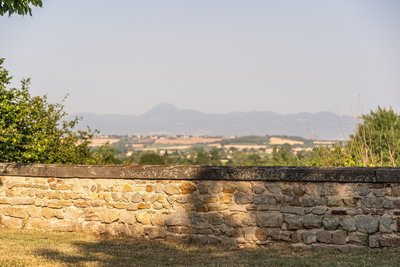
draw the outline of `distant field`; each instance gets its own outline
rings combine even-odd
[[[166,144],[186,145],[203,144],[214,143],[219,142],[223,140],[223,138],[218,138],[198,137],[189,137],[187,138],[167,138],[159,139],[155,140],[155,144],[168,145]]]
[[[269,142],[270,145],[281,145],[285,144],[294,145],[304,145],[304,141],[299,141],[286,138],[276,137],[270,137]]]
[[[91,147],[92,146],[94,147],[101,146],[107,143],[112,144],[117,142],[121,139],[109,138],[96,138],[96,137],[92,139]]]
[[[286,246],[252,249],[240,249],[221,247],[179,245],[145,241],[134,241],[129,239],[111,238],[98,238],[80,233],[61,233],[34,231],[0,229],[0,266],[116,266],[246,266],[313,266],[317,267],[326,266],[380,266],[400,266],[400,255],[399,251],[381,250],[374,250],[366,248],[350,249],[344,252],[325,247],[316,249],[301,250]]]

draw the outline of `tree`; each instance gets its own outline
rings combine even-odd
[[[164,165],[165,163],[165,159],[159,155],[158,155],[154,153],[146,153],[140,157],[139,164],[144,165]]]
[[[78,117],[70,121],[63,120],[67,114],[63,109],[63,105],[58,103],[54,104],[48,103],[47,97],[31,96],[28,89],[30,83],[29,79],[22,80],[20,89],[15,88],[7,89],[7,87],[10,83],[11,77],[6,69],[2,65],[5,59],[0,59],[0,162],[37,163],[86,163],[91,164],[108,162],[109,156],[100,156],[99,153],[105,152],[110,153],[105,149],[98,149],[96,156],[90,146],[91,140],[96,131],[92,132],[89,128],[87,131],[73,131],[78,122]]]
[[[31,6],[40,7],[42,7],[42,1],[40,0],[0,0],[0,15],[2,16],[6,14],[7,12],[10,17],[13,14],[24,15],[28,14],[32,16],[32,11]]]
[[[370,111],[370,113],[362,117],[363,122],[359,124],[354,135],[351,135],[346,148],[351,155],[354,165],[363,166],[396,166],[400,165],[400,115],[396,113],[391,109],[386,109],[378,107],[377,111]]]

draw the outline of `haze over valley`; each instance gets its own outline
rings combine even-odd
[[[344,140],[354,131],[356,123],[355,118],[345,115],[339,115],[332,112],[325,112],[311,113],[305,112],[285,115],[267,111],[238,112],[222,113],[209,113],[188,109],[181,109],[171,104],[163,103],[154,107],[142,115],[101,115],[93,113],[81,113],[73,115],[83,118],[79,125],[83,129],[88,125],[90,128],[99,130],[101,134],[128,135],[136,134],[145,135],[179,135],[212,136],[279,135],[298,136],[304,138],[316,140]]]

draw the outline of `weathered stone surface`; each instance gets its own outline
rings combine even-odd
[[[60,220],[56,220],[51,222],[51,228],[53,231],[66,232],[72,232],[76,231],[76,227],[75,223],[71,221]]]
[[[338,228],[339,224],[339,218],[337,216],[329,215],[325,215],[323,218],[322,222],[324,229],[329,230],[334,230]]]
[[[101,211],[97,212],[97,214],[99,218],[100,221],[104,223],[111,223],[117,221],[118,221],[119,217],[119,212],[116,211],[111,209],[102,209]]]
[[[357,232],[352,232],[348,234],[349,240],[350,243],[353,244],[364,246],[368,246],[369,242],[369,238],[368,234]]]
[[[370,235],[369,238],[369,247],[373,248],[377,248],[380,247],[380,241],[381,235],[379,234],[373,234],[375,235]]]
[[[181,212],[175,212],[167,217],[166,221],[166,225],[169,226],[187,226],[189,222],[189,219],[187,213]]]
[[[139,211],[137,212],[136,213],[136,220],[140,223],[146,225],[150,224],[151,222],[151,218],[150,214],[149,214],[145,211]]]
[[[224,223],[223,215],[215,212],[211,213],[209,213],[205,215],[206,220],[212,225],[222,225],[220,224]]]
[[[84,172],[86,176],[79,178],[41,177],[2,176],[0,187],[0,222],[5,227],[25,227],[31,229],[66,231],[80,231],[99,234],[126,235],[138,238],[185,241],[194,240],[222,244],[232,244],[242,246],[266,245],[272,242],[285,242],[301,245],[340,247],[358,245],[374,247],[382,246],[399,247],[398,240],[400,225],[400,187],[392,169],[340,169],[326,169],[258,167],[233,168],[229,167],[144,167],[115,167],[82,166],[64,167],[41,165],[38,175],[48,169],[57,170],[57,175],[68,175],[67,171]],[[29,170],[25,165],[11,170],[17,172]],[[97,170],[101,177],[90,178]],[[122,180],[114,175],[120,173]]]
[[[327,212],[328,208],[326,207],[314,207],[316,208],[312,208],[311,213],[317,215],[323,215]]]
[[[258,228],[255,232],[255,236],[258,240],[263,241],[267,240],[268,236],[268,230],[264,228]]]
[[[378,231],[379,227],[379,217],[375,216],[367,215],[358,215],[356,216],[355,217],[355,221],[358,231],[369,234],[372,234]]]
[[[269,238],[270,236],[271,240],[278,241],[290,242],[291,240],[291,232],[289,231],[284,231],[280,229],[272,228],[268,230]]]
[[[169,195],[177,195],[181,193],[181,192],[180,188],[176,185],[172,184],[166,184],[168,185],[164,185],[163,188],[164,192]]]
[[[384,247],[400,247],[400,236],[395,234],[390,234],[392,235],[383,235],[379,240],[380,245]]]
[[[304,215],[305,213],[305,209],[303,207],[287,206],[283,206],[280,210],[281,212],[286,213],[296,214],[300,215]]]
[[[183,182],[181,186],[180,187],[182,194],[192,194],[197,189],[195,185],[192,183],[187,182]]]
[[[24,207],[24,208],[8,206],[8,207],[5,208],[4,213],[6,215],[12,217],[24,219],[28,218],[29,215],[28,212],[27,208]]]
[[[317,241],[323,243],[331,243],[332,241],[332,232],[321,230],[319,230],[316,235]]]
[[[159,213],[156,213],[151,215],[151,224],[157,226],[164,226],[165,224],[165,219],[163,214]]]
[[[256,221],[258,226],[261,227],[281,227],[283,223],[283,216],[282,214],[278,212],[273,212],[266,211],[262,212],[257,212],[256,215]]]
[[[357,231],[356,222],[354,217],[347,217],[349,218],[345,218],[341,219],[340,223],[340,227],[344,230],[351,232]]]
[[[341,230],[337,230],[333,232],[332,233],[332,243],[335,244],[342,245],[346,243],[347,239],[347,235],[345,231]]]
[[[322,216],[320,216],[312,214],[308,214],[303,217],[303,223],[304,227],[309,229],[312,228],[320,228],[322,225]]]
[[[279,222],[277,221],[272,221],[275,220],[279,220],[279,218],[275,218],[275,213],[266,219],[261,214],[260,216],[260,220],[265,220],[259,223],[258,225],[258,221],[257,217],[251,214],[247,213],[233,213],[233,214],[226,216],[225,215],[224,223],[232,227],[254,226],[257,224],[257,225],[262,227],[266,225],[266,224],[273,225],[279,224]]]
[[[306,231],[301,234],[301,238],[303,243],[309,245],[317,242],[317,238],[316,233],[315,231]]]
[[[285,220],[284,220],[287,224],[287,226],[289,230],[293,230],[302,229],[303,227],[303,222],[302,224],[303,218],[303,216],[295,215],[287,214],[289,215],[285,215]]]
[[[7,228],[12,229],[21,229],[23,225],[23,221],[21,218],[5,216],[0,216],[0,225],[2,225]]]
[[[123,211],[119,213],[119,222],[127,224],[135,224],[136,222],[136,217],[134,212],[132,211]]]
[[[253,197],[251,195],[244,193],[240,192],[236,192],[234,195],[235,202],[238,204],[249,204],[253,202]]]
[[[389,215],[388,214],[384,214],[384,215],[380,217],[379,231],[383,234],[387,234],[391,233],[396,230],[396,223],[394,219]]]

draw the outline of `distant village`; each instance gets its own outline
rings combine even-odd
[[[217,154],[218,161],[222,164],[226,164],[230,162],[234,162],[235,157],[246,155],[256,155],[260,160],[267,157],[271,157],[274,151],[278,151],[283,148],[290,151],[293,155],[310,152],[317,147],[332,147],[335,145],[340,145],[344,141],[330,140],[314,140],[291,136],[202,136],[180,135],[173,136],[161,135],[100,135],[93,138],[91,146],[94,148],[106,145],[112,146],[118,158],[126,162],[130,157],[134,163],[134,158],[147,153],[155,154],[164,157],[168,157],[177,160],[173,163],[182,163],[186,160],[192,163],[208,163],[197,160],[198,156],[203,154],[210,159]]]

